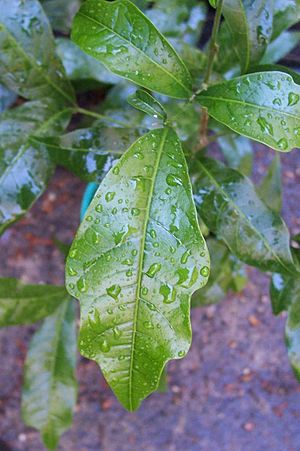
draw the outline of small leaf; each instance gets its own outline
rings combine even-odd
[[[280,72],[260,72],[238,77],[226,82],[212,86],[199,94],[198,98],[201,105],[207,107],[210,115],[236,132],[260,142],[282,152],[287,152],[296,147],[300,147],[300,86],[296,84],[291,76]]]
[[[127,128],[110,128],[106,127],[101,124],[96,124],[91,127],[84,129],[78,129],[74,131],[58,137],[45,138],[35,137],[32,141],[42,148],[46,147],[53,161],[66,168],[79,177],[84,180],[90,182],[94,181],[100,183],[105,175],[115,162],[124,152],[140,135],[138,130]]]
[[[77,396],[77,385],[75,377],[76,353],[76,328],[75,303],[71,300],[65,300],[52,315],[45,319],[41,327],[33,336],[25,363],[24,383],[22,397],[22,417],[25,424],[39,430],[44,444],[47,449],[53,450],[57,447],[61,434],[70,427]]]
[[[185,66],[173,48],[143,13],[133,4],[127,0],[119,0],[111,2],[103,0],[86,0],[73,20],[72,38],[84,51],[97,59],[114,73],[127,79],[141,86],[175,98],[189,98],[191,94],[191,78]]]
[[[39,149],[35,148],[30,141],[30,135],[35,134],[39,136],[55,135],[62,132],[68,123],[71,113],[67,108],[57,112],[57,106],[45,99],[44,100],[28,102],[16,108],[5,112],[0,115],[0,133],[1,137],[0,150],[0,234],[12,223],[25,214],[38,197],[42,194],[53,172],[54,167],[45,148]]]
[[[270,286],[270,295],[273,314],[277,315],[284,311],[287,311],[291,302],[291,297],[292,299],[291,293],[293,289],[294,283],[293,279],[288,276],[277,273],[273,273]]]
[[[231,33],[234,47],[235,47],[241,64],[242,72],[246,72],[250,66],[260,61],[272,36],[273,6],[273,0],[255,0],[250,2],[245,0],[225,0],[222,11],[229,29]]]
[[[102,83],[109,84],[114,84],[119,82],[120,78],[114,75],[110,72],[98,61],[85,53],[75,44],[70,40],[66,38],[56,38],[56,52],[62,62],[68,77],[71,81],[86,80],[95,80]]]
[[[290,305],[288,311],[288,317],[286,323],[285,333],[286,337],[286,343],[288,351],[288,356],[292,367],[296,377],[300,382],[300,282],[298,278],[294,283],[293,287],[287,295],[290,295]]]
[[[270,71],[277,72],[281,72],[289,74],[297,85],[300,85],[300,74],[297,72],[285,66],[284,66],[277,64],[264,64],[262,65],[256,66],[250,70],[252,71],[250,72],[265,72]]]
[[[299,44],[300,38],[300,32],[287,31],[283,33],[270,43],[263,58],[261,59],[260,64],[267,64],[274,63],[284,58],[288,54]]]
[[[273,39],[277,38],[280,34],[289,28],[293,25],[300,21],[300,4],[299,0],[274,0],[274,10],[273,29],[273,33],[272,37]]]
[[[278,213],[282,212],[281,211],[282,205],[282,194],[281,171],[280,154],[275,154],[274,158],[263,180],[257,189],[257,191],[261,198],[269,208]]]
[[[225,242],[233,254],[243,262],[259,268],[264,271],[274,271],[292,275],[296,272],[289,245],[289,233],[285,224],[279,215],[271,211],[258,197],[250,180],[235,170],[225,167],[220,162],[209,159],[203,159],[195,164],[193,181],[196,205],[200,216],[212,232]]]
[[[152,117],[161,119],[162,121],[166,121],[167,115],[163,107],[159,101],[154,98],[151,94],[146,91],[142,90],[137,90],[134,94],[130,95],[127,100],[130,105],[141,111],[142,111]]]
[[[239,170],[243,174],[248,176],[252,173],[253,159],[253,149],[250,140],[244,137],[240,136],[228,135],[230,136],[223,136],[218,138],[218,142],[220,146],[222,152],[227,162],[230,167]]]
[[[63,299],[66,295],[66,291],[64,287],[51,285],[27,285],[16,279],[12,278],[0,278],[0,326],[8,326],[31,323],[35,322],[53,313],[56,308],[61,304]]]
[[[182,358],[188,351],[191,340],[190,311],[190,295],[206,283],[209,273],[209,259],[205,243],[198,225],[186,164],[179,140],[171,128],[153,130],[135,142],[103,180],[89,208],[72,245],[67,262],[66,288],[81,302],[80,352],[100,365],[105,377],[123,406],[130,410],[136,410],[143,399],[157,388],[163,368],[168,360]]]
[[[36,100],[42,97],[53,98],[60,107],[74,104],[75,100],[72,87],[64,75],[63,67],[55,55],[55,44],[48,20],[38,0],[28,0],[20,2],[19,0],[0,0],[0,81],[10,89],[27,99]]]
[[[214,8],[218,7],[217,6],[218,0],[208,0],[210,5]]]

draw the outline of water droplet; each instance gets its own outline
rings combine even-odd
[[[71,290],[75,288],[75,285],[73,283],[69,283],[69,285],[68,285]]]
[[[95,210],[99,213],[101,213],[103,210],[103,206],[101,204],[97,204],[99,205],[96,205]]]
[[[166,179],[167,184],[171,186],[178,186],[182,185],[182,183],[181,179],[177,176],[173,174],[168,174],[168,175]]]
[[[86,282],[85,278],[81,277],[77,282],[77,287],[80,292],[83,293],[87,292],[88,287]]]
[[[130,266],[134,264],[132,263],[134,263],[132,259],[129,258],[124,260],[123,259],[122,264],[125,265]]]
[[[136,208],[132,208],[131,210],[131,214],[134,216],[138,216],[140,213],[140,209]]]
[[[189,250],[188,250],[182,255],[181,259],[181,263],[184,264],[186,264],[190,255],[191,255],[191,251]]]
[[[184,357],[186,354],[186,352],[182,350],[178,352],[178,357]]]
[[[133,256],[136,256],[138,252],[136,249],[133,249],[131,253]]]
[[[108,192],[107,194],[106,192],[105,198],[107,202],[109,202],[113,200],[115,196],[115,192]]]
[[[144,155],[140,152],[138,152],[134,154],[135,157],[140,160],[144,159]]]
[[[111,348],[110,345],[107,340],[106,341],[105,339],[101,341],[99,345],[100,349],[103,353],[105,353],[109,352],[110,348]]]
[[[288,96],[288,106],[292,106],[296,105],[299,101],[300,100],[300,96],[298,94],[291,92],[290,92]]]
[[[75,258],[77,254],[77,250],[78,249],[75,248],[71,249],[69,253],[69,257],[73,259],[74,258]]]
[[[114,327],[113,330],[114,337],[117,339],[121,337],[122,333],[120,329],[118,327]]]
[[[300,127],[298,127],[294,129],[294,134],[298,136],[300,136]]]
[[[273,130],[273,126],[269,123],[267,121],[264,117],[260,117],[257,119],[257,123],[258,123],[260,127],[262,132],[267,133],[271,135],[275,134],[274,133]]]
[[[147,287],[143,287],[141,291],[142,295],[147,295],[148,291],[148,288]]]
[[[277,143],[278,147],[282,150],[286,150],[288,147],[288,143],[286,139],[284,138],[280,139]]]
[[[281,106],[282,104],[282,102],[280,98],[276,98],[273,100],[273,104],[276,105]]]
[[[176,293],[175,289],[171,289],[168,285],[164,284],[166,285],[161,285],[159,292],[163,297],[163,302],[167,304],[173,303],[176,299]]]
[[[155,263],[153,264],[152,264],[146,273],[147,276],[151,278],[152,278],[159,272],[161,268],[161,264]]]
[[[76,270],[70,266],[68,268],[68,274],[71,276],[76,276],[78,274]]]
[[[155,239],[157,235],[155,230],[152,229],[150,232],[150,236],[154,239]]]
[[[150,321],[146,321],[143,323],[146,329],[153,329],[154,327],[153,323]]]
[[[133,275],[133,271],[132,270],[128,270],[127,272],[126,270],[126,275],[127,277],[131,277]]]
[[[114,300],[118,301],[118,297],[121,291],[121,289],[120,285],[115,284],[106,289],[108,295],[114,299]]]
[[[90,215],[89,214],[86,218],[86,221],[91,222],[93,219],[94,218]]]
[[[206,266],[205,266],[201,268],[200,273],[203,277],[208,277],[209,273],[209,268]]]
[[[112,171],[114,175],[118,175],[120,171],[119,167],[117,166],[116,165],[113,169],[113,171]]]

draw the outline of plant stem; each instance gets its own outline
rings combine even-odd
[[[128,126],[129,125],[121,121],[115,119],[108,116],[103,115],[96,112],[92,111],[82,108],[76,108],[75,112],[80,114],[93,117],[98,119],[102,119],[112,123],[114,123],[127,128]]]
[[[203,90],[206,90],[209,84],[212,71],[216,55],[217,55],[219,48],[217,41],[217,38],[221,20],[222,10],[224,0],[219,0],[217,6],[213,26],[209,48],[208,56],[208,60],[201,89],[195,93],[197,94]],[[201,111],[200,130],[200,148],[203,148],[207,146],[209,142],[207,135],[208,123],[209,119],[208,112],[206,107],[202,107]]]

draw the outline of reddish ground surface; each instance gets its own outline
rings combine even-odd
[[[162,450],[233,451],[298,451],[300,447],[300,386],[295,380],[288,363],[283,342],[284,317],[276,318],[272,316],[268,296],[268,277],[249,268],[250,282],[244,292],[236,296],[230,296],[217,306],[194,310],[192,314],[194,335],[192,348],[187,357],[169,365],[169,391],[164,394],[154,394],[144,402],[139,412],[133,414],[127,412],[120,406],[107,386],[96,363],[78,357],[79,398],[73,426],[62,438],[59,450],[118,451]],[[0,275],[20,277],[27,282],[63,283],[63,259],[53,245],[52,235],[69,243],[78,224],[79,204],[84,184],[59,168],[46,194],[37,203],[26,218],[8,230],[0,240],[1,252]],[[43,449],[37,432],[23,425],[20,418],[20,395],[23,365],[27,344],[36,326],[7,328],[0,331],[1,372],[0,377],[0,450],[38,451]],[[284,184],[284,216],[294,234],[300,231],[299,199],[300,153],[295,151],[282,157]],[[258,145],[255,168],[256,178],[261,177],[273,153]]]

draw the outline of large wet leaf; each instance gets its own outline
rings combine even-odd
[[[246,0],[225,0],[222,9],[227,25],[231,33],[233,40],[233,44],[237,52],[241,65],[242,71],[246,72],[250,66],[259,61],[263,55],[272,36],[273,4],[273,0],[256,0],[252,1]]]
[[[81,315],[80,350],[83,355],[96,361],[100,365],[105,377],[122,404],[129,410],[135,410],[143,399],[157,388],[162,370],[168,360],[182,358],[187,352],[191,343],[190,302],[191,294],[206,283],[209,273],[209,260],[206,246],[198,225],[186,164],[179,140],[171,128],[153,130],[136,141],[104,179],[89,208],[72,245],[67,262],[67,289],[81,302]]]
[[[14,0],[0,0],[0,80],[8,87],[23,97],[34,100],[43,97],[55,98],[58,105],[74,104],[74,96],[72,88],[65,76],[63,68],[55,53],[55,44],[48,20],[38,0],[28,0],[24,1]]]
[[[74,302],[65,300],[52,315],[45,319],[40,329],[34,334],[25,363],[24,385],[22,396],[22,416],[25,423],[39,430],[44,444],[49,449],[56,449],[60,436],[72,424],[72,417],[77,395],[77,385],[75,377],[76,351],[76,323]]]
[[[95,181],[100,183],[106,173],[107,173],[114,163],[141,134],[137,129],[125,128],[109,128],[100,124],[96,124],[86,129],[79,129],[61,136],[45,138],[41,137],[33,137],[32,142],[39,145],[41,149],[46,148],[49,152],[51,159],[58,164],[63,166],[82,179],[89,182]]]
[[[296,147],[300,147],[300,86],[296,84],[290,75],[280,72],[260,72],[246,75],[212,86],[198,96],[199,102],[208,109],[209,114],[214,118],[238,133],[263,143],[279,151],[287,152]]]
[[[172,47],[151,22],[134,4],[127,0],[118,0],[111,2],[103,0],[87,0],[81,7],[74,20],[72,30],[72,39],[87,53],[95,57],[114,73],[132,81],[139,85],[154,91],[177,98],[188,98],[191,94],[191,78],[189,73],[182,61]]]
[[[233,169],[227,168],[220,162],[209,159],[202,159],[195,164],[193,184],[194,188],[196,205],[200,216],[212,232],[225,242],[234,255],[244,262],[257,267],[265,271],[275,271],[293,275],[296,271],[289,246],[289,232],[281,217],[268,208],[260,199],[256,193],[253,185],[249,179]]]
[[[0,117],[0,134],[1,138],[0,145],[0,234],[12,223],[25,214],[34,202],[43,192],[53,172],[54,165],[51,161],[46,148],[35,148],[30,141],[30,135],[35,134],[39,136],[55,135],[61,133],[69,121],[71,114],[68,109],[57,112],[57,106],[46,100],[29,102],[11,110],[4,112]]]
[[[66,291],[64,287],[51,285],[31,285],[25,284],[18,280],[13,278],[0,278],[0,326],[7,326],[31,323],[35,322],[51,314],[58,306],[62,301],[66,295]]]

